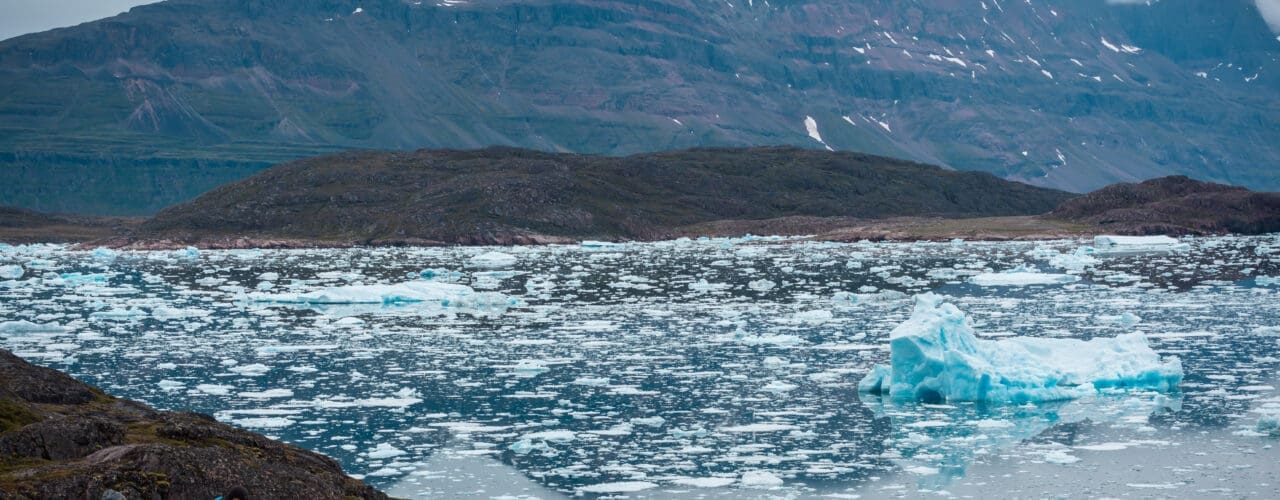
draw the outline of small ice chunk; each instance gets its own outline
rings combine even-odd
[[[471,267],[487,269],[497,269],[510,267],[515,265],[518,260],[514,255],[498,252],[488,252],[471,258],[468,263]]]
[[[0,333],[7,334],[51,333],[62,333],[66,331],[64,327],[54,324],[40,324],[18,319],[17,321],[10,321],[0,322]]]
[[[720,488],[727,487],[737,482],[737,478],[727,477],[704,477],[702,478],[681,478],[675,479],[671,482],[676,485],[700,488]]]
[[[24,268],[20,265],[5,265],[0,267],[0,279],[21,279],[25,273]]]
[[[117,252],[108,248],[102,247],[97,247],[92,253],[93,259],[100,262],[109,262],[114,261],[117,257]]]
[[[1049,463],[1060,464],[1072,464],[1080,461],[1080,458],[1069,454],[1067,450],[1060,449],[1056,449],[1046,452],[1044,455],[1044,460]]]
[[[258,363],[253,364],[236,366],[229,369],[231,372],[245,376],[260,376],[265,374],[270,371],[270,367],[266,365]]]
[[[157,385],[161,390],[170,391],[180,389],[186,386],[185,384],[179,381],[172,380],[168,379],[165,379],[160,381]]]
[[[263,429],[278,429],[288,427],[295,423],[293,420],[282,417],[254,417],[232,420],[232,423],[241,427]]]
[[[593,387],[605,386],[610,383],[610,379],[606,377],[579,377],[570,383],[574,385]]]
[[[581,493],[604,494],[629,493],[638,492],[654,488],[659,486],[655,483],[644,481],[626,481],[622,482],[614,482],[583,486],[577,490]]]
[[[890,337],[890,366],[876,368],[858,386],[865,392],[888,394],[897,399],[931,402],[954,401],[975,401],[1018,403],[1070,399],[1111,388],[1139,388],[1163,391],[1176,391],[1184,373],[1177,357],[1164,361],[1148,344],[1145,335],[1135,333],[1088,341],[1052,338],[1014,338],[997,341],[977,339],[967,316],[952,304],[944,303],[941,297],[930,293],[918,296],[913,316],[892,331]]]
[[[521,436],[521,440],[542,441],[558,444],[565,444],[574,441],[577,437],[574,432],[566,430],[551,430],[529,433]]]
[[[195,388],[200,392],[211,395],[220,396],[227,395],[234,387],[229,385],[209,384],[200,384]]]
[[[1095,237],[1095,246],[1100,247],[1128,247],[1139,246],[1143,247],[1166,246],[1171,246],[1178,243],[1177,239],[1167,236],[1130,236],[1100,235]]]
[[[240,392],[238,396],[250,399],[266,399],[287,398],[293,396],[293,391],[288,389],[271,389],[266,391],[254,392]]]
[[[765,386],[761,390],[766,392],[779,393],[777,394],[784,393],[794,390],[799,386],[796,385],[774,380]]]
[[[1274,414],[1266,414],[1259,417],[1254,429],[1259,433],[1272,437],[1280,437],[1280,415]]]
[[[755,433],[778,432],[795,430],[797,427],[791,424],[777,423],[758,423],[754,424],[750,424],[735,426],[721,428],[721,431],[728,433]]]
[[[747,471],[742,474],[740,484],[745,487],[752,488],[775,488],[783,485],[784,481],[772,472],[766,471]]]
[[[971,280],[974,284],[985,287],[1012,286],[1053,285],[1066,284],[1079,281],[1079,277],[1073,275],[1042,273],[1018,269],[1009,272],[995,273],[985,273],[974,276]]]
[[[385,459],[404,455],[408,453],[388,443],[380,443],[372,450],[368,452],[366,456],[371,459]]]
[[[645,426],[655,428],[661,427],[666,422],[665,418],[658,416],[642,418],[636,418],[631,420],[632,424]]]
[[[1049,259],[1049,265],[1054,267],[1071,271],[1081,271],[1089,267],[1097,265],[1100,261],[1094,255],[1098,252],[1092,247],[1078,247],[1075,251],[1069,254],[1056,254]]]

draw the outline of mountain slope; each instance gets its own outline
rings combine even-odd
[[[1089,224],[1117,234],[1213,234],[1230,233],[1253,234],[1280,232],[1280,192],[1253,192],[1243,188],[1203,182],[1179,176],[1151,180],[1136,184],[1126,183],[1116,184],[1066,201],[1047,217]]]
[[[606,1],[564,0],[414,2],[399,0],[170,0],[100,22],[0,41],[0,201],[49,210],[144,214],[280,161],[347,149],[469,148],[497,144],[556,151],[617,155],[700,146],[785,144],[865,151],[1077,191],[1175,173],[1262,189],[1279,189],[1280,47],[1250,0],[1186,0],[1111,6],[1103,0],[1002,2],[995,0],[894,1],[795,0],[731,2],[683,0]]]
[[[676,236],[681,227],[720,220],[759,220],[793,216],[876,218],[895,216],[964,217],[1041,214],[1052,209],[1071,194],[1002,180],[986,173],[949,171],[926,165],[846,152],[834,153],[793,148],[705,149],[638,155],[621,158],[494,148],[476,151],[420,151],[412,153],[352,152],[293,162],[212,191],[190,202],[167,209],[141,225],[134,237],[143,241],[170,240],[205,245],[244,237],[262,240],[300,240],[341,244],[390,242],[496,244],[585,239],[652,239]]]

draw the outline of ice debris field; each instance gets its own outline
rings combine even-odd
[[[1087,241],[833,244],[762,238],[507,248],[124,252],[74,251],[62,246],[0,246],[0,345],[36,363],[57,368],[112,392],[166,409],[190,409],[335,457],[350,472],[396,496],[422,498],[777,498],[986,497],[991,490],[1018,497],[1280,497],[1280,237],[1169,239],[1115,237]]]

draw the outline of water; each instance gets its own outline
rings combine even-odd
[[[556,247],[496,249],[517,256],[517,264],[499,271],[467,267],[470,257],[495,249],[464,248],[122,253],[113,257],[49,246],[0,249],[0,264],[24,264],[24,278],[0,282],[0,318],[64,326],[64,331],[2,333],[2,345],[35,362],[55,367],[107,390],[164,409],[191,409],[332,456],[350,472],[395,495],[456,498],[590,496],[611,491],[656,498],[959,496],[1065,496],[1280,497],[1278,441],[1254,431],[1259,417],[1280,407],[1280,287],[1255,277],[1280,275],[1280,238],[1198,238],[1182,251],[1105,257],[1076,284],[988,289],[966,283],[970,275],[1025,266],[1049,270],[1050,255],[1075,249],[1080,242],[932,244],[838,244],[737,240],[635,244],[600,248]],[[976,321],[979,334],[1090,338],[1139,330],[1148,333],[1157,352],[1181,357],[1187,373],[1181,394],[1135,393],[1032,406],[923,405],[859,399],[855,384],[873,363],[886,362],[887,333],[910,314],[911,293],[944,292]],[[449,309],[426,304],[307,307],[254,302],[250,294],[418,279],[422,269],[455,270],[457,282],[517,299],[511,309]]]

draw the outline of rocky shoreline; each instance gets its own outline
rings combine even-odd
[[[159,411],[137,402],[110,396],[55,370],[32,365],[8,351],[0,349],[0,499],[98,498],[110,488],[130,499],[212,499],[239,485],[247,489],[253,498],[384,499],[389,497],[372,487],[345,474],[338,463],[331,458],[215,421],[212,417],[196,413]]]

